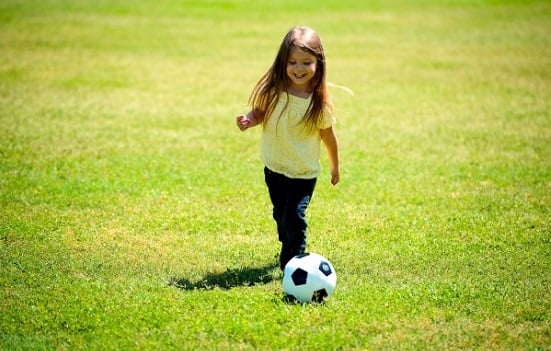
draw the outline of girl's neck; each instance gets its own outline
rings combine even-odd
[[[287,93],[294,96],[302,98],[307,98],[311,95],[311,91],[303,89],[297,89],[292,87],[288,87],[286,90]]]

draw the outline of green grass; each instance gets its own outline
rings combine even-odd
[[[551,5],[545,1],[345,1],[323,6],[317,1],[75,1],[4,1],[0,7],[0,350],[143,350],[147,349],[222,350],[551,350],[551,38]],[[309,250],[328,256],[338,272],[337,294],[324,305],[285,304],[276,259],[279,250],[258,155],[258,131],[238,132],[233,117],[245,111],[247,98],[258,77],[270,66],[284,32],[296,23],[315,27],[325,41],[330,81],[353,89],[354,97],[338,89],[332,90],[337,110],[342,163],[341,184],[330,186],[326,160],[309,213]]]

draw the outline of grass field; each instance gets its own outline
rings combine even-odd
[[[392,0],[388,1],[342,0],[325,6],[314,0],[288,1],[2,0],[0,10],[0,350],[551,350],[551,4],[547,1]],[[336,105],[341,153],[341,184],[332,188],[326,160],[308,215],[310,226],[308,250],[328,256],[338,272],[337,294],[322,306],[285,303],[276,259],[279,249],[258,154],[259,129],[242,133],[234,126],[235,116],[246,111],[246,101],[255,82],[272,62],[284,33],[295,24],[310,25],[320,33],[327,52],[329,82],[353,89],[354,96],[334,87],[331,91]]]

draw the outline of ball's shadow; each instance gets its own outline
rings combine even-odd
[[[192,281],[186,278],[171,278],[168,284],[183,290],[194,290],[198,289],[209,290],[216,288],[227,290],[235,287],[246,286],[252,286],[260,284],[266,284],[274,280],[279,277],[274,269],[279,266],[276,264],[271,264],[260,267],[256,267],[232,268],[220,273],[210,273],[196,281]]]

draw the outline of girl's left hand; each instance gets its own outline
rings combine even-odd
[[[338,169],[334,170],[331,170],[331,183],[332,185],[336,185],[340,180],[340,174]]]

